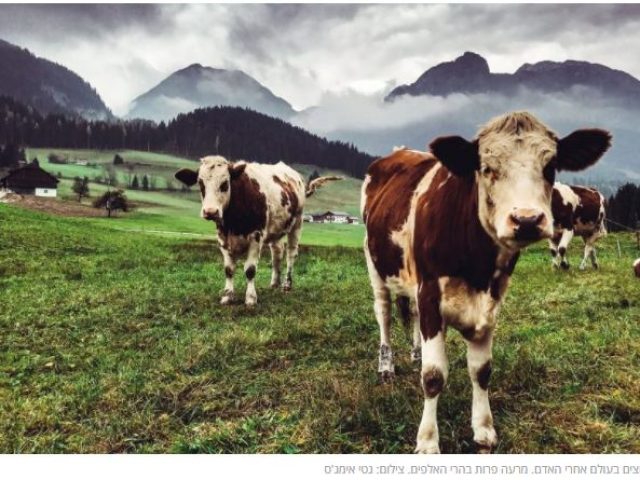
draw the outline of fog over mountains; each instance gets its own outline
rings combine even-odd
[[[242,71],[219,69],[193,64],[172,74],[152,89],[133,100],[127,118],[143,118],[159,121],[167,121],[181,113],[186,113],[202,107],[215,106],[233,106],[246,107],[271,116],[283,119],[289,119],[294,111],[288,102],[273,94],[270,90]]]
[[[628,74],[602,65],[579,61],[552,62],[548,61],[523,65],[512,74],[491,72],[485,59],[475,53],[467,52],[455,60],[430,67],[412,84],[398,86],[386,95],[365,95],[354,93],[326,96],[320,105],[297,116],[294,121],[303,127],[331,138],[354,142],[358,147],[375,155],[383,155],[399,144],[422,150],[436,135],[459,134],[471,138],[482,124],[494,116],[512,110],[529,110],[562,136],[577,128],[595,126],[613,131],[613,146],[602,161],[589,170],[589,174],[601,177],[626,177],[640,181],[640,160],[637,149],[640,127],[640,81]]]

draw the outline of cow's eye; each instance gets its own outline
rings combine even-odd
[[[489,176],[493,174],[494,172],[492,168],[488,166],[484,166],[482,169],[482,174],[486,176]]]
[[[224,181],[220,186],[220,191],[222,192],[226,192],[228,190],[229,186],[229,185],[228,181]]]

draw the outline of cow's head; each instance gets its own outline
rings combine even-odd
[[[198,183],[200,189],[202,200],[201,216],[206,220],[212,220],[221,225],[223,218],[223,214],[229,204],[231,196],[231,181],[242,174],[246,166],[245,162],[231,163],[221,156],[208,156],[201,159],[201,164],[198,170],[182,169],[175,173],[175,177],[185,185],[192,186]]]
[[[598,129],[586,129],[578,130],[561,139],[532,115],[526,112],[514,112],[493,119],[482,128],[473,142],[458,136],[440,137],[433,141],[430,146],[433,153],[454,175],[475,179],[478,192],[478,214],[483,227],[498,244],[511,250],[518,249],[542,238],[551,237],[553,230],[553,219],[551,211],[552,192],[556,171],[577,171],[587,168],[596,162],[610,146],[611,135],[606,131]]]

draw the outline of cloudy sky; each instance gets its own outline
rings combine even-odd
[[[397,84],[413,82],[423,71],[439,62],[451,60],[468,49],[486,57],[493,72],[512,72],[525,62],[574,59],[603,63],[640,77],[640,5],[448,5],[365,5],[266,5],[170,5],[4,5],[0,6],[0,38],[27,48],[37,55],[65,65],[90,82],[116,114],[125,114],[130,101],[153,86],[174,71],[196,62],[207,66],[241,69],[287,100],[298,110],[347,92],[365,94],[385,92]]]

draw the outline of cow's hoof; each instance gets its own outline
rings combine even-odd
[[[379,372],[379,380],[381,384],[392,384],[395,380],[395,375],[394,371],[384,370],[386,371],[383,371]]]
[[[487,446],[479,444],[476,444],[476,453],[479,454],[491,454],[492,450],[492,447]]]
[[[419,454],[440,454],[439,444],[431,442],[419,442],[414,452],[414,453]]]
[[[412,362],[416,363],[420,363],[422,359],[421,351],[421,347],[419,347],[411,350],[410,358]]]
[[[567,262],[562,262],[560,265],[560,266],[563,270],[567,270],[571,267],[570,266]]]
[[[597,270],[600,268],[599,264],[595,263],[597,264],[593,264],[593,268]]]
[[[231,304],[234,300],[234,299],[233,295],[223,295],[225,296],[221,297],[220,302],[221,305],[227,305]]]
[[[270,287],[273,289],[277,289],[280,288],[280,283],[271,283]]]
[[[284,284],[282,288],[282,289],[284,292],[288,292],[292,290],[292,285],[290,284]]]
[[[246,298],[245,301],[245,306],[250,307],[255,307],[257,303],[257,298]]]
[[[494,428],[492,426],[488,427],[485,426],[481,427],[476,427],[474,430],[474,438],[473,438],[476,448],[477,453],[491,453],[492,448],[497,445],[497,435]]]

